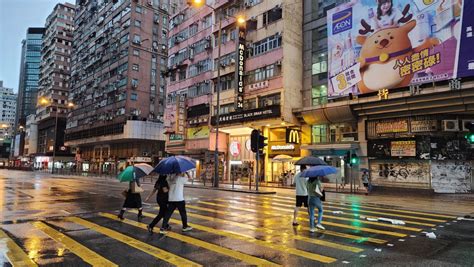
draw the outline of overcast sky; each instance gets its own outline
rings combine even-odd
[[[52,11],[55,5],[60,2],[66,2],[75,3],[75,0],[13,0],[0,0],[0,80],[3,80],[5,87],[13,88],[16,93],[18,88],[21,53],[21,42],[26,36],[26,31],[28,27],[44,27],[45,21],[47,17]]]

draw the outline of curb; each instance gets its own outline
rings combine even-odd
[[[215,190],[220,191],[224,191],[240,193],[262,194],[276,194],[276,192],[274,191],[261,191],[245,190],[239,189],[221,188],[213,188],[209,187],[199,186],[190,185],[186,184],[185,187],[189,188],[202,189]]]

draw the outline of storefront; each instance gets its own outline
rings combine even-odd
[[[472,166],[474,158],[474,149],[466,141],[462,132],[468,130],[463,128],[463,122],[469,120],[465,118],[442,116],[421,116],[419,117],[408,117],[393,119],[367,121],[367,130],[369,166],[372,183],[379,186],[405,187],[414,188],[430,189],[440,193],[464,193],[471,192],[473,187],[472,178]]]

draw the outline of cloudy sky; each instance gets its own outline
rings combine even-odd
[[[46,19],[53,9],[54,5],[60,2],[66,2],[66,0],[0,0],[0,80],[4,80],[4,87],[14,88],[14,92],[18,92],[18,88],[20,64],[21,48],[21,42],[26,36],[26,31],[28,27],[43,27]],[[75,3],[75,0],[69,0],[70,3]]]

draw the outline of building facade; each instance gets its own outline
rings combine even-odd
[[[3,81],[0,81],[0,138],[6,138],[11,139],[13,135],[13,132],[15,124],[17,97],[12,88],[8,88],[3,86]]]
[[[284,145],[287,129],[294,129],[301,133],[301,124],[293,113],[293,109],[302,107],[301,98],[303,65],[302,60],[302,1],[205,1],[209,5],[197,9],[188,5],[171,17],[169,50],[169,80],[166,115],[168,137],[167,152],[190,155],[200,160],[201,179],[211,179],[214,172],[214,153],[216,145],[216,125],[219,120],[218,146],[219,154],[219,178],[225,182],[229,182],[233,179],[245,183],[254,176],[256,169],[255,154],[250,151],[249,142],[252,129],[260,129],[269,139],[269,145],[261,162],[264,167],[260,172],[262,182],[280,183],[280,176],[276,174],[285,167],[278,161],[273,161],[274,157],[286,150],[296,157],[301,156],[298,148],[299,144],[288,146]],[[246,17],[245,31],[240,34],[236,24],[237,15]],[[221,53],[220,62],[218,45],[219,25],[221,26]],[[217,117],[217,89],[220,82],[219,117]],[[293,55],[286,58],[282,55]],[[222,16],[220,24],[218,16]]]
[[[68,99],[70,80],[71,64],[72,44],[74,24],[75,5],[68,3],[63,4],[57,4],[46,20],[41,53],[40,78],[39,82],[37,110],[36,111],[37,142],[29,142],[29,150],[31,155],[32,149],[31,144],[36,143],[37,148],[33,149],[38,153],[37,157],[41,157],[41,164],[43,168],[51,168],[53,150],[55,150],[55,154],[62,158],[56,160],[57,169],[63,167],[63,161],[68,159],[72,161],[74,158],[64,146],[64,132],[66,124],[66,117],[68,109]],[[31,135],[35,127],[30,128],[25,138]]]
[[[141,0],[95,1],[77,0],[76,5],[76,15],[74,25],[72,65],[69,101],[74,102],[75,108],[68,113],[65,145],[75,148],[78,170],[113,173],[120,169],[127,162],[152,162],[163,156],[164,147],[163,122],[166,62],[167,54],[166,40],[168,32],[168,2],[156,0],[150,1]]]
[[[18,154],[13,156],[19,156],[23,155],[24,141],[24,129],[27,115],[36,114],[36,104],[39,79],[41,56],[42,39],[45,31],[45,29],[41,27],[29,28],[27,30],[26,38],[22,42],[22,48],[19,83],[16,114],[15,125],[15,142],[13,146],[18,148]]]
[[[304,1],[304,67],[303,108],[294,110],[296,115],[311,129],[311,142],[300,147],[308,153],[323,158],[327,163],[338,168],[339,172],[331,178],[331,183],[349,185],[353,180],[357,187],[361,187],[360,178],[362,169],[367,169],[374,185],[382,187],[398,187],[430,190],[443,193],[461,193],[472,192],[474,185],[472,172],[473,160],[473,149],[463,137],[474,117],[472,106],[472,77],[463,77],[462,81],[458,79],[448,79],[426,82],[426,72],[415,75],[416,84],[395,89],[365,94],[340,96],[328,95],[328,88],[332,77],[328,77],[328,70],[342,64],[353,55],[340,53],[344,46],[356,46],[346,42],[334,43],[328,42],[328,35],[339,30],[328,28],[327,12],[342,4],[355,1],[332,0],[328,1],[309,1]],[[443,37],[455,34],[459,25],[456,20],[460,13],[460,4],[454,1],[447,6],[443,6],[432,12],[439,15],[434,22],[427,20],[421,22],[419,27],[425,27],[433,23],[431,32],[448,45],[454,40]],[[360,159],[360,164],[352,167],[347,163],[353,155]],[[426,39],[426,31],[418,30],[413,33]],[[336,11],[343,11],[351,6],[346,5]],[[424,18],[415,16],[416,20]]]

